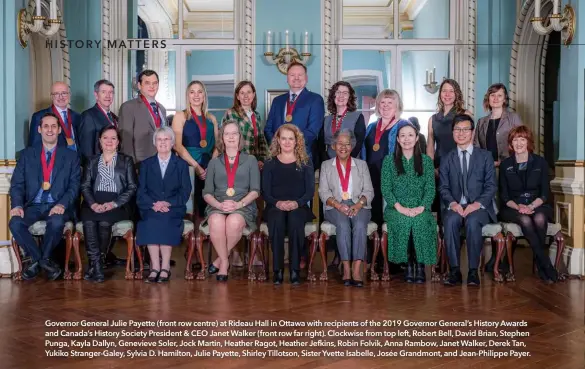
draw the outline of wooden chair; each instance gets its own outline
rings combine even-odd
[[[269,256],[269,232],[267,223],[263,222],[260,227],[258,243],[255,249],[250,251],[249,274],[254,275],[253,270],[253,265],[254,255],[257,249],[260,253],[262,262],[261,273],[257,275],[257,278],[260,282],[266,280],[268,275],[269,269],[268,254]],[[316,280],[312,272],[312,264],[313,258],[318,242],[318,227],[316,223],[309,222],[305,224],[304,230],[305,238],[309,240],[311,256],[308,268],[308,280]],[[321,253],[323,257],[323,249]]]
[[[336,226],[326,220],[321,225],[321,233],[319,239],[319,247],[321,251],[321,255],[323,260],[324,269],[324,273],[322,273],[320,280],[327,280],[327,271],[326,248],[326,241],[332,236],[336,236]],[[377,224],[373,222],[369,222],[367,226],[366,234],[368,238],[373,241],[374,249],[374,254],[371,266],[371,280],[374,281],[380,280],[377,274],[374,270],[374,261],[380,246],[380,237]],[[364,269],[367,263],[364,262]],[[312,263],[312,255],[311,257],[311,265]],[[366,251],[367,253],[367,246]]]
[[[133,248],[135,243],[134,224],[131,220],[125,220],[123,221],[117,222],[112,225],[112,237],[120,238],[119,237],[126,239],[127,246],[127,258],[125,278],[128,279],[134,279],[134,274],[131,268],[131,262],[133,255]],[[79,254],[79,242],[84,239],[83,223],[78,221],[73,237],[73,247],[76,253]],[[70,253],[70,246],[69,246],[66,253],[65,279],[71,279],[71,274],[68,270],[68,264]],[[73,274],[73,279],[77,280],[82,278],[81,275],[81,270],[79,270]]]
[[[65,270],[68,271],[68,263],[70,255],[69,256],[72,242],[72,235],[74,230],[74,226],[72,222],[66,222],[63,231],[63,237],[66,242],[66,253]],[[13,277],[14,280],[22,280],[22,262],[20,248],[13,236],[11,242],[18,264],[18,270]],[[28,228],[33,237],[40,238],[44,236],[46,229],[46,221],[37,221]],[[82,267],[79,249],[76,249],[76,268],[75,276],[78,276],[81,280]]]
[[[194,235],[194,224],[189,220],[183,220],[184,228],[182,234],[183,240],[187,240],[188,246],[188,252],[190,251],[191,257],[193,252],[192,250],[195,242]],[[139,263],[139,271],[135,273],[133,279],[142,280],[143,278],[144,262],[142,253],[141,249],[139,245],[135,245],[137,256]],[[190,263],[192,261],[189,259],[186,265],[185,275],[185,279],[193,279],[192,267]],[[129,252],[128,260],[133,257]],[[126,279],[132,279],[131,277]],[[127,271],[128,274],[128,268]]]
[[[198,233],[195,237],[195,245],[197,249],[198,254],[201,265],[201,271],[197,274],[196,279],[198,280],[202,280],[206,279],[207,275],[207,264],[204,259],[203,252],[203,243],[209,239],[209,225],[206,221],[205,224],[200,224]],[[259,231],[250,229],[247,225],[243,231],[243,236],[250,244],[249,248],[254,248],[258,242]],[[192,263],[193,249],[188,252],[187,263],[189,269]],[[211,249],[211,245],[210,243],[209,255],[209,259],[211,259],[212,250]],[[250,256],[250,260],[253,260],[253,256]]]
[[[508,256],[509,266],[509,271],[505,277],[505,281],[515,281],[513,255],[512,251],[518,239],[524,238],[521,228],[517,223],[502,223],[506,236],[506,252]],[[554,266],[558,273],[560,281],[566,279],[566,274],[562,273],[560,269],[560,265],[565,246],[564,236],[561,231],[561,225],[557,223],[548,223],[547,230],[547,237],[551,243],[554,241],[557,247]],[[497,253],[494,269],[494,276],[503,255],[503,253]],[[533,261],[533,272],[536,270],[536,266]]]

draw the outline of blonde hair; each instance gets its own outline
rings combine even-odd
[[[301,168],[302,165],[307,165],[309,161],[308,155],[306,153],[304,136],[297,126],[290,124],[284,124],[278,128],[272,140],[269,150],[270,157],[273,158],[280,154],[281,150],[279,142],[279,139],[282,131],[288,130],[294,133],[295,139],[295,147],[294,151],[296,159],[297,168]]]
[[[383,89],[377,96],[375,102],[375,112],[376,116],[380,117],[381,115],[379,107],[379,105],[384,98],[393,98],[397,100],[398,104],[398,114],[396,114],[396,118],[400,118],[400,116],[403,111],[403,102],[402,102],[400,94],[395,90],[389,89]]]
[[[244,142],[242,133],[240,129],[239,123],[234,120],[228,120],[223,123],[219,130],[218,137],[216,140],[216,148],[221,155],[225,152],[225,144],[223,139],[223,135],[226,127],[230,125],[235,125],[238,131],[239,136],[238,151],[241,151],[243,148]]]
[[[189,83],[186,89],[186,104],[187,106],[184,112],[185,114],[185,119],[188,120],[192,117],[191,110],[191,105],[189,99],[189,91],[192,86],[197,84],[202,88],[204,95],[204,100],[201,107],[202,115],[209,119],[210,115],[208,111],[208,96],[206,88],[203,82],[198,80],[194,80]]]

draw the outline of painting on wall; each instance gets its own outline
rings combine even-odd
[[[264,119],[267,119],[273,99],[277,97],[278,96],[288,93],[290,91],[287,89],[267,89],[265,93],[265,112]]]

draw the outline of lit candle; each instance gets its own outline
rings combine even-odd
[[[431,82],[436,82],[436,68],[434,65],[432,73],[432,78]]]
[[[285,32],[285,45],[287,52],[289,49],[289,32],[287,29]]]
[[[267,35],[267,52],[271,52],[272,50],[272,35],[270,30],[268,30]]]
[[[41,16],[41,0],[36,0],[36,16]]]
[[[429,75],[429,71],[430,70],[426,69],[426,84],[429,84],[430,82]]]
[[[540,17],[541,5],[541,0],[535,0],[534,4],[535,8],[534,17],[538,18]]]
[[[559,0],[554,0],[553,3],[553,14],[555,15],[559,14],[560,10],[559,4]]]
[[[303,53],[308,53],[309,43],[309,36],[307,31],[306,30],[304,37],[304,46]]]

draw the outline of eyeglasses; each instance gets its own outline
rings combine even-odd
[[[340,148],[351,147],[351,143],[344,143],[338,142],[337,141],[336,146]]]
[[[69,92],[60,92],[58,93],[51,93],[51,96],[55,97],[59,96],[57,97],[65,97],[69,96]]]
[[[239,136],[239,133],[237,132],[227,133],[229,132],[224,132],[223,136],[226,137],[235,137]]]
[[[345,91],[337,91],[335,94],[336,97],[347,97],[349,96],[349,92]]]
[[[472,128],[454,128],[454,130],[453,131],[457,133],[465,133],[469,132],[473,130]]]

